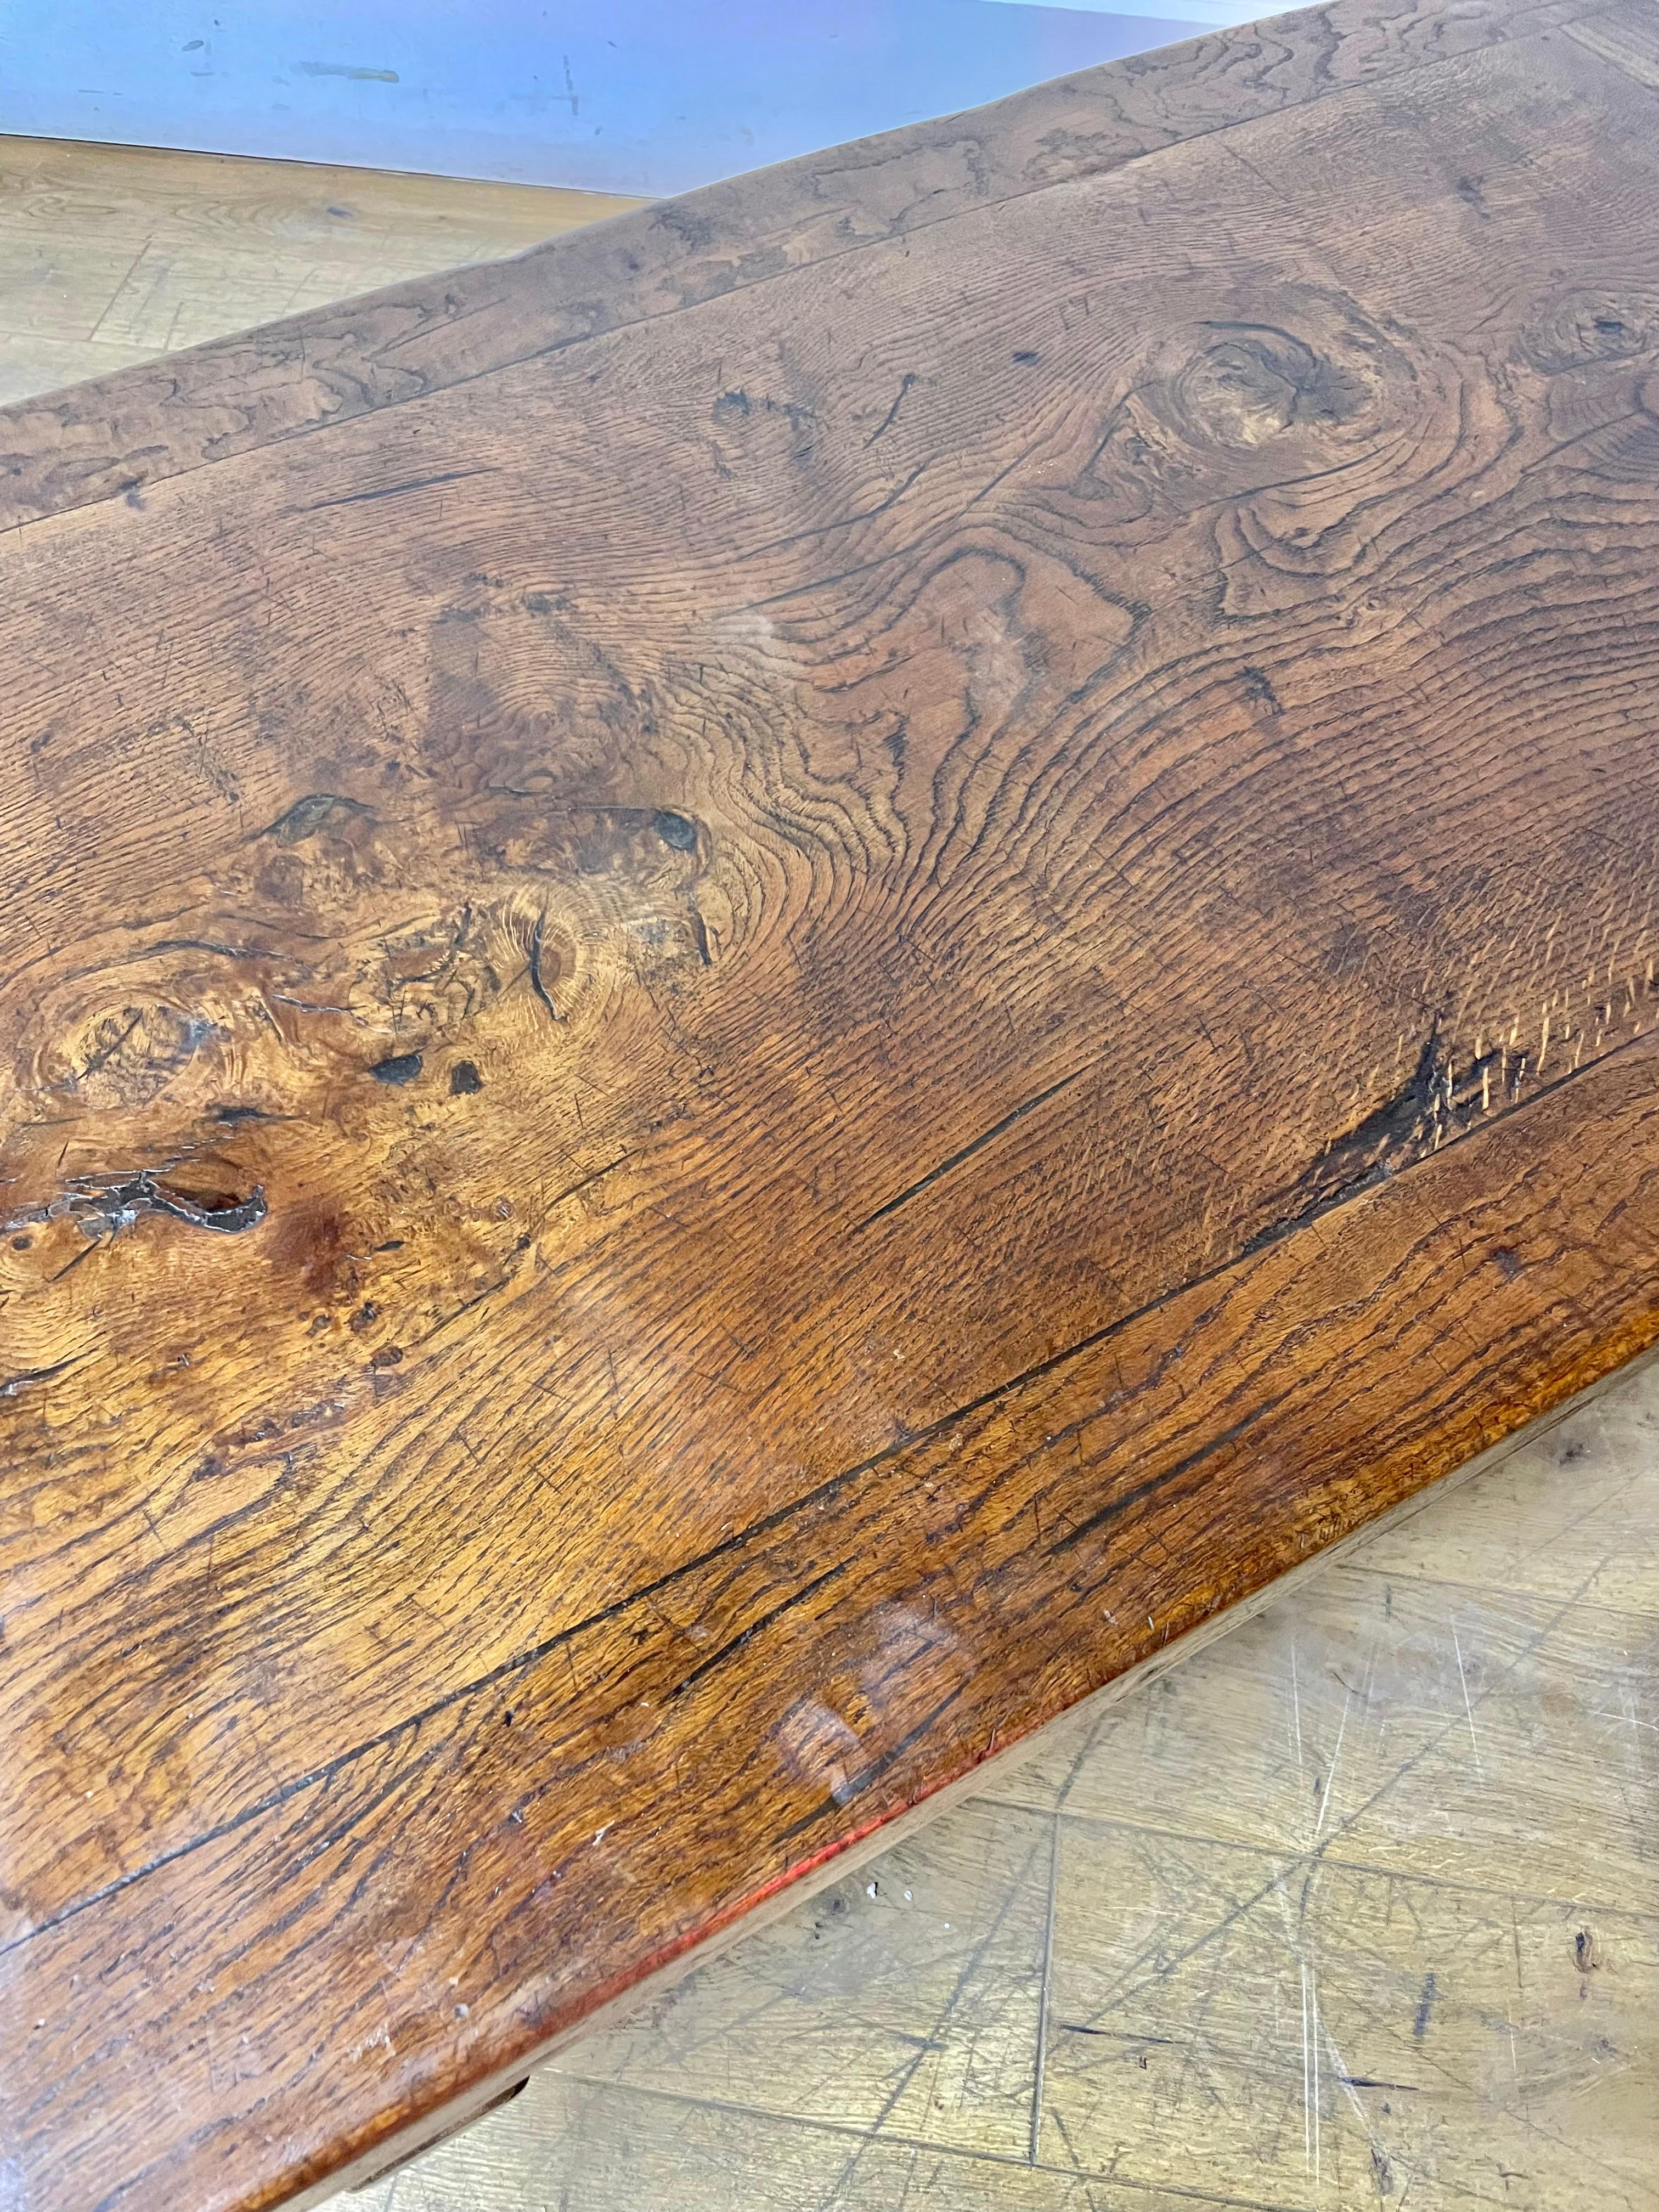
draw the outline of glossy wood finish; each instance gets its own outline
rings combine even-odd
[[[611,223],[533,256],[11,410],[5,645],[5,1605],[2,2172],[27,2205],[265,2204],[441,2117],[751,1905],[1652,1340],[1655,575],[1653,74],[1638,15],[1564,7],[1310,14]]]
[[[1109,1690],[1041,1733],[1040,1749],[967,1803],[791,1909],[537,2071],[517,2103],[337,2207],[343,2212],[734,2211],[798,2205],[827,2212],[1322,2212],[1499,2202],[1519,2212],[1655,2212],[1654,2130],[1659,2106],[1659,1777],[1650,1751],[1659,1703],[1659,1369],[1649,1362],[1498,1449],[1501,1463],[1408,1501],[1395,1526],[1366,1529],[1335,1568],[1326,1552],[1258,1615],[1117,1700]]]

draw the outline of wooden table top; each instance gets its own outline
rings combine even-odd
[[[0,2201],[42,2208],[264,2205],[365,2170],[482,2100],[609,2002],[1033,1729],[1653,1340],[1655,928],[1659,45],[1638,9],[1338,3],[574,233],[521,260],[417,283],[0,415],[4,1005],[0,1901]]]
[[[1498,1449],[1499,1463],[1425,1495],[1248,1620],[1120,1700],[1107,1691],[1042,1732],[1035,1756],[991,1773],[979,1794],[562,2051],[501,2110],[334,2207],[342,2212],[1382,2212],[1494,2204],[1521,2212],[1659,2212],[1659,1370],[1648,1362]]]

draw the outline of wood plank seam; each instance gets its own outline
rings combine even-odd
[[[307,318],[296,352],[254,341],[5,416],[16,495],[61,515],[8,532],[0,817],[7,823],[0,1301],[9,1809],[0,1806],[0,2165],[46,2207],[274,2203],[442,2123],[616,2002],[1088,1697],[1656,1341],[1654,550],[1659,296],[1649,89],[1537,10],[1339,3],[1334,11],[1030,96],[971,125],[726,191],[720,234],[694,208],[407,300]],[[661,313],[584,337],[579,374],[486,357],[649,306]],[[1160,161],[1102,166],[1180,126]]]
[[[0,1957],[289,1801],[295,1795],[325,1784],[349,1765],[436,1718],[441,1713],[511,1679],[600,1626],[623,1616],[834,1498],[850,1486],[1032,1383],[1057,1372],[1085,1352],[1096,1351],[1189,1292],[1218,1283],[1246,1267],[1252,1255],[1346,1204],[1354,1203],[1377,1183],[1425,1165],[1438,1155],[1431,1151],[1367,1175],[1361,1183],[1256,1235],[1247,1249],[1108,1324],[859,1462],[787,1501],[709,1550],[561,1630],[335,1755],[323,1767],[289,1779],[219,1824],[64,1908],[24,1935],[0,1946]],[[1059,1543],[1069,1549],[1192,1469],[1259,1417],[1253,1411],[1237,1430],[1210,1439],[1192,1458],[1176,1462],[1069,1529]],[[680,1686],[686,1689],[764,1630],[775,1615],[758,1620],[692,1669]],[[1494,1119],[1506,1119],[1558,1091],[1589,1070],[1568,1071]],[[831,1577],[826,1573],[784,1601],[778,1613],[810,1597]],[[49,1370],[10,1379],[0,1390],[9,1395],[24,1382],[51,1379]],[[1633,1037],[1589,1066],[1597,1068],[1640,1042]],[[931,1712],[916,1723],[921,1735],[940,1717]],[[878,1778],[879,1769],[854,1780],[866,1786]],[[1477,1133],[1464,1129],[1449,1141],[1461,1143]],[[818,1816],[804,1818],[803,1831]]]
[[[1325,83],[1321,90],[1279,107],[1224,120],[1145,148],[1102,170],[1084,167],[1077,174],[1032,185],[1030,192],[1057,189],[1060,184],[1112,173],[1206,138],[1238,130],[1268,116],[1277,117],[1364,88],[1372,80],[1364,79],[1353,85]],[[653,315],[634,316],[591,330],[580,330],[550,344],[509,355],[477,371],[422,386],[407,398],[422,397],[434,389],[453,389],[583,343],[591,337],[635,327],[702,302],[696,299],[674,302]],[[699,203],[720,200],[731,188],[717,185],[637,216],[617,216],[607,227],[618,232],[618,253],[626,265],[635,258],[621,240],[620,234],[638,234],[647,224],[663,227],[694,247],[706,237],[706,220],[698,212]],[[1250,40],[1285,35],[1292,21],[1301,27],[1314,15],[1333,19],[1338,10],[1329,8],[1298,11],[1193,41],[1189,47],[1167,49],[1167,53],[1214,58],[1215,66],[1221,66],[1230,52]],[[198,367],[208,369],[236,343],[239,354],[262,342],[280,345],[295,327],[276,323],[240,342],[221,341],[173,357],[177,376],[185,389]],[[1548,28],[1589,19],[1616,10],[1620,0],[1556,0],[1553,8],[1544,0],[1528,12],[1542,17]],[[169,467],[164,473],[151,467],[120,479],[97,496],[105,501],[126,497],[141,484],[165,480],[165,475],[180,472]],[[9,516],[0,497],[0,527],[20,528],[51,512],[72,512],[84,501],[54,506],[35,515],[19,511]],[[923,230],[955,219],[958,212],[971,212],[1027,194],[1005,193],[997,201],[972,200],[964,210],[931,216],[912,228]],[[884,234],[814,258],[817,266],[891,241]],[[411,287],[367,296],[363,310],[400,306],[411,295]],[[541,256],[584,252],[587,244],[574,248],[558,238],[518,258],[526,262]],[[972,113],[963,120],[983,121],[983,128],[994,131],[998,113],[1012,105],[1004,101]],[[807,157],[768,174],[790,178],[809,174],[817,157]],[[764,283],[779,271],[769,270],[756,278],[718,290],[713,296],[728,298],[755,283]],[[15,457],[0,456],[0,494],[8,477],[21,475],[22,467]],[[1409,65],[1414,73],[1443,65],[1442,57],[1416,59]],[[286,434],[301,435],[331,427],[325,418]],[[378,408],[404,404],[397,396],[386,395],[372,403]],[[204,454],[195,465],[204,465],[227,454],[215,452]],[[913,126],[914,137],[920,140],[932,126]],[[1133,64],[1111,65],[1127,75],[1133,75]],[[1091,71],[1081,80],[1060,81],[1065,85],[1103,74]],[[1607,59],[1599,48],[1594,50],[1599,61]],[[337,419],[356,420],[355,414],[345,414]],[[488,312],[488,303],[471,313]],[[1444,60],[1461,58],[1455,52]]]

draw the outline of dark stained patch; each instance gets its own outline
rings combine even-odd
[[[423,1064],[422,1056],[418,1051],[389,1056],[376,1064],[369,1070],[376,1080],[388,1085],[401,1086],[411,1082],[420,1074]]]
[[[1273,685],[1265,672],[1255,666],[1246,665],[1240,671],[1246,695],[1253,703],[1261,706],[1270,716],[1279,716],[1283,709]]]
[[[347,820],[368,815],[370,810],[356,800],[333,793],[314,793],[301,798],[258,835],[287,845],[299,844],[326,828],[340,829]]]

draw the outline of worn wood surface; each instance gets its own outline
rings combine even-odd
[[[1041,1753],[974,1805],[849,1876],[609,2031],[583,2036],[516,2101],[350,2200],[359,2212],[633,2212],[662,2202],[682,2212],[980,2207],[982,2212],[1191,2212],[1194,2173],[1224,2201],[1334,2208],[1500,2191],[1516,2212],[1641,2204],[1659,2084],[1652,1939],[1659,1925],[1651,1616],[1659,1615],[1659,1377],[1650,1370],[1481,1479],[1437,1493],[1406,1528],[1366,1536],[1334,1588],[1276,1601],[1270,1617],[1208,1652],[1108,1716],[1091,1704],[1030,1739]],[[1,148],[0,240],[14,226],[96,320],[109,301],[100,271],[71,257],[94,191],[156,245],[172,288],[222,319],[314,271],[314,173],[259,167],[264,222],[222,223],[223,167],[215,156],[163,166],[143,149]],[[472,222],[473,190],[456,184],[452,210],[384,177],[359,179],[395,258],[441,251],[428,216]],[[1405,2094],[1377,2091],[1353,2051],[1382,2034],[1411,2053]],[[1215,1845],[1246,1852],[1255,1886],[1239,1894]],[[55,356],[7,362],[49,388]]]
[[[956,1811],[556,2058],[512,2106],[338,2207],[347,2212],[630,2212],[657,2203],[699,2212],[1189,2212],[1212,2203],[1309,2212],[1504,2204],[1517,2212],[1650,2212],[1659,2203],[1659,1371],[1650,1366],[1358,1547],[1337,1566],[1108,1710],[1083,1709],[1043,1732],[1038,1754]]]
[[[153,149],[0,137],[0,402],[30,398],[305,310],[332,305],[349,295],[523,251],[556,234],[641,204],[605,195]]]
[[[1291,18],[585,233],[542,254],[11,411],[4,626],[6,1653],[3,2160],[27,2204],[267,2203],[428,2123],[767,1893],[1652,1340],[1653,416],[1652,73],[1639,15],[1560,7]]]
[[[1603,22],[1605,13],[1573,0],[1416,0],[1389,7],[1338,4],[1178,46],[1044,86],[981,111],[926,123],[682,197],[631,223],[564,238],[525,268],[459,270],[441,286],[424,280],[311,313],[197,356],[181,384],[175,366],[106,380],[68,407],[54,398],[11,413],[0,453],[0,524],[62,508],[520,363],[554,362],[571,344],[749,289],[784,271],[838,262],[873,245],[900,245],[972,210],[1097,178],[1259,117],[1285,116],[1358,88],[1376,88],[1523,40],[1553,24]],[[1652,34],[1638,9],[1627,9],[1608,33],[1607,59],[1645,82],[1659,73]],[[1165,173],[1112,204],[1137,226],[1161,219]],[[1225,167],[1224,204],[1236,196],[1238,172]]]

